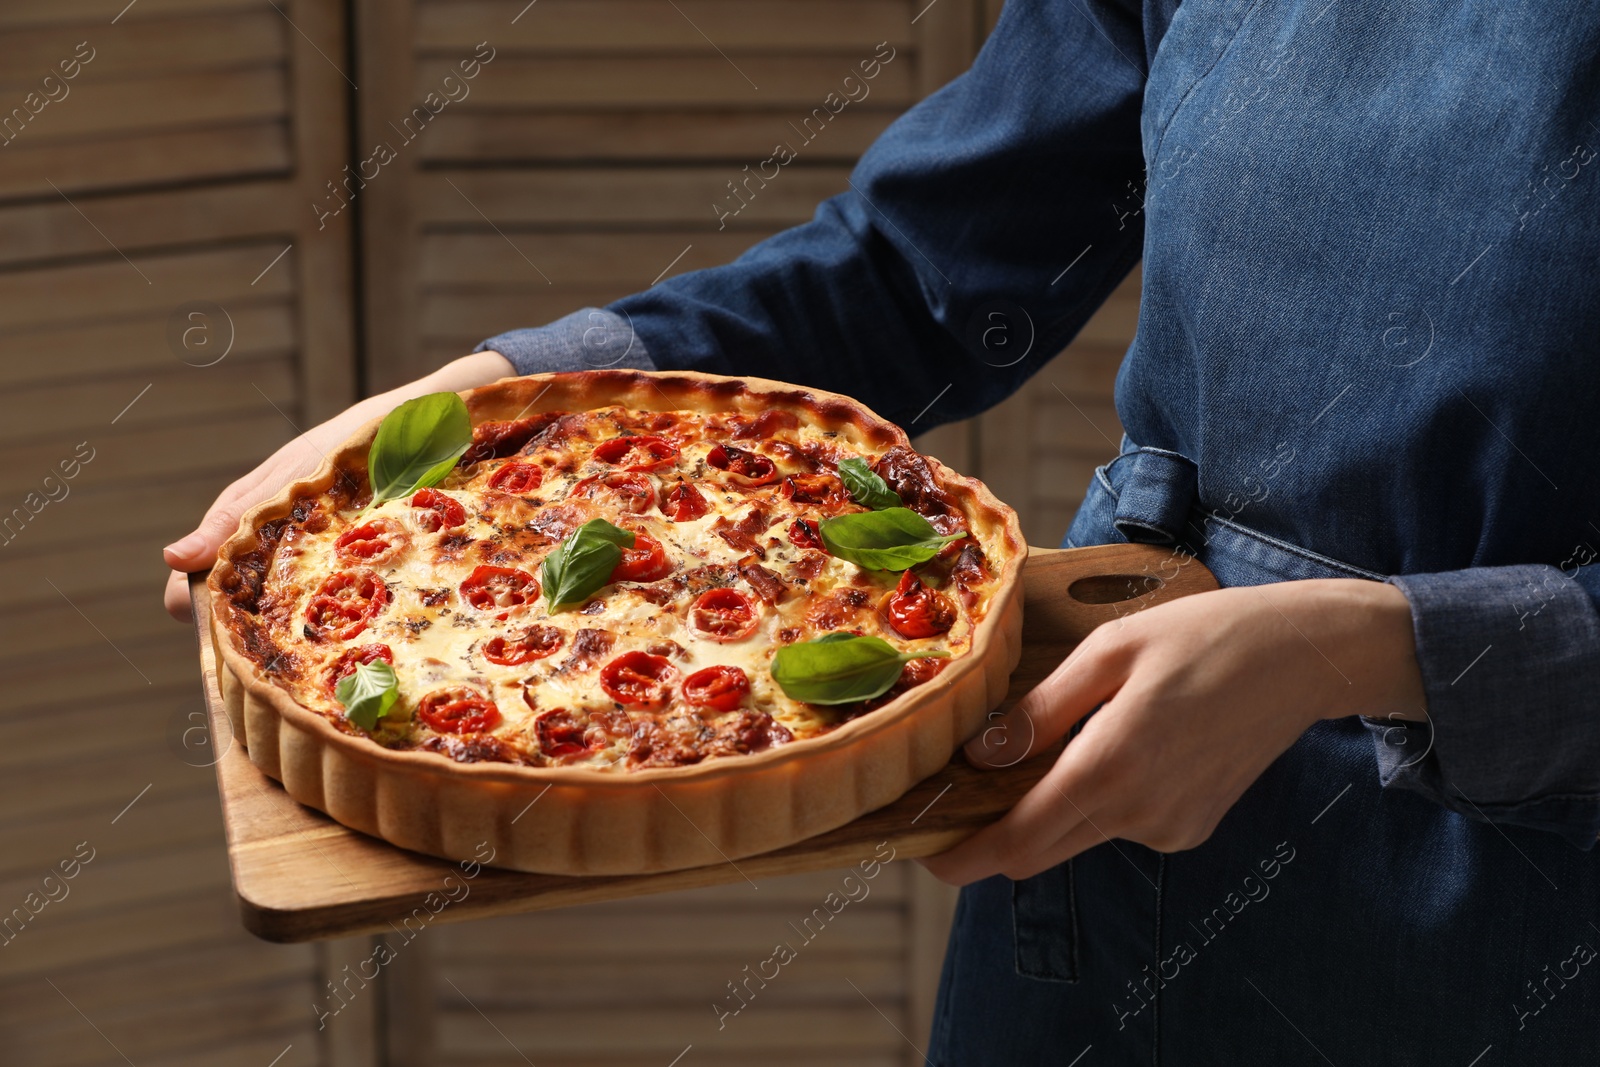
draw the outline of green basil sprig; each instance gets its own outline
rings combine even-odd
[[[841,461],[837,466],[838,474],[850,495],[856,502],[874,510],[902,507],[903,502],[899,495],[887,485],[884,479],[873,471],[863,459],[854,457]]]
[[[851,703],[876,697],[887,691],[899,677],[905,663],[916,658],[947,657],[950,653],[940,650],[900,652],[881,638],[834,632],[809,641],[783,646],[774,654],[770,674],[787,696],[801,702],[822,705]]]
[[[470,416],[460,396],[452,392],[439,392],[409,400],[392,410],[382,421],[369,451],[368,470],[373,493],[368,510],[388,500],[407,496],[418,489],[436,484],[444,478],[472,443],[472,428]]]
[[[822,520],[818,527],[821,538],[830,554],[871,570],[903,571],[931,559],[946,545],[967,535],[965,530],[942,536],[922,515],[903,507],[892,507],[881,510],[841,515]]]
[[[398,683],[393,667],[381,661],[359,664],[356,670],[338,681],[334,693],[345,709],[346,718],[365,731],[372,731],[379,719],[386,716],[398,701]]]
[[[621,560],[622,549],[634,546],[635,535],[602,519],[592,519],[582,525],[547,555],[542,565],[541,578],[549,610],[554,613],[582,603],[593,593],[607,583],[612,572]]]

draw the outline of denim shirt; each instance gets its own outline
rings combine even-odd
[[[972,70],[910,110],[866,153],[844,193],[820,205],[813,221],[766,240],[729,265],[675,277],[600,310],[484,341],[526,372],[617,363],[765,376],[853,394],[913,432],[978,413],[1006,397],[1064,346],[1136,263],[1144,261],[1138,332],[1117,376],[1116,405],[1130,440],[1192,461],[1198,506],[1398,586],[1410,599],[1431,725],[1427,751],[1376,743],[1379,778],[1473,817],[1556,832],[1587,849],[1600,828],[1600,385],[1600,11],[1589,5],[1213,1],[1011,0]]]

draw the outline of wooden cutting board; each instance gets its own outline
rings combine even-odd
[[[405,850],[344,827],[316,810],[298,804],[251,762],[242,745],[235,741],[220,695],[202,573],[189,579],[198,630],[203,686],[234,885],[246,929],[269,941],[295,942],[381,931],[423,907],[433,921],[455,921],[849,866],[870,858],[881,841],[891,844],[898,859],[940,853],[1005,813],[1048,770],[1059,743],[1032,759],[1002,770],[974,770],[959,752],[948,765],[893,803],[832,831],[773,852],[707,867],[641,876],[563,877],[482,868],[468,881],[457,864]],[[1122,545],[1066,550],[1032,549],[1024,571],[1024,648],[1003,708],[1030,691],[1086,635],[1099,624],[1180,596],[1217,588],[1213,576],[1198,562],[1154,546]]]

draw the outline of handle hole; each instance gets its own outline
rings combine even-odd
[[[1100,605],[1123,602],[1145,596],[1162,588],[1165,582],[1155,575],[1143,574],[1110,574],[1090,576],[1078,579],[1069,586],[1068,595],[1083,604]]]

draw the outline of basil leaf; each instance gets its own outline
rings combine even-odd
[[[335,693],[338,700],[344,706],[347,719],[366,731],[373,731],[378,720],[388,714],[398,700],[397,678],[392,666],[381,661],[359,664],[355,672],[344,677],[337,683]]]
[[[881,638],[836,632],[808,641],[784,646],[775,651],[770,674],[787,696],[801,702],[822,705],[850,703],[870,699],[886,692],[898,680],[904,663],[917,658],[949,656],[947,651],[900,652]]]
[[[633,547],[635,535],[602,519],[592,519],[582,525],[546,556],[541,569],[541,578],[549,610],[555,612],[580,604],[609,581],[610,575],[621,560],[622,549]]]
[[[891,507],[883,510],[849,514],[823,519],[819,524],[819,533],[828,551],[833,555],[871,570],[902,571],[932,559],[946,544],[966,536],[965,530],[942,536],[922,515],[903,507]]]
[[[871,470],[865,461],[859,458],[851,458],[841,461],[837,466],[838,474],[850,495],[857,503],[875,510],[901,507],[903,503],[898,494],[888,487],[884,479]]]
[[[472,444],[472,424],[466,406],[457,393],[440,392],[409,400],[392,410],[382,421],[369,451],[368,470],[373,493],[368,510],[387,500],[405,497],[417,489],[438,484]]]

